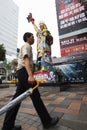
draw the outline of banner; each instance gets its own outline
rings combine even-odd
[[[79,53],[82,52],[87,52],[87,33],[82,33],[84,34],[81,34],[70,37],[62,39],[60,39],[61,55],[62,56],[66,56]]]
[[[87,4],[84,3],[80,0],[56,0],[56,5],[57,15],[58,23],[59,31],[59,35],[67,34],[68,33],[82,29],[87,27]]]
[[[39,81],[41,82],[39,83],[55,83],[56,82],[55,75],[53,71],[48,71],[44,72],[34,72],[34,78]]]

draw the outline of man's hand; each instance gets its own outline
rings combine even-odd
[[[34,77],[33,76],[29,76],[28,78],[28,82],[31,84],[35,84],[35,82],[36,82]]]

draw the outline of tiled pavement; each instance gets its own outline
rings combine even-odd
[[[59,87],[39,87],[39,88],[41,95],[42,98],[49,112],[52,116],[58,115],[60,119],[59,123],[54,127],[49,130],[87,130],[87,85],[83,85],[77,86],[73,85],[73,86],[64,91],[59,91]],[[21,124],[23,130],[43,130],[43,128],[41,124],[40,120],[35,110],[29,97],[27,97],[22,103],[20,108],[19,111],[18,116],[17,114],[16,124]],[[10,87],[8,88],[1,88],[0,91],[0,108],[3,106],[8,103],[12,96],[16,88],[17,87]],[[4,118],[4,116],[5,114],[1,115],[0,116],[0,130],[1,130],[2,125]]]

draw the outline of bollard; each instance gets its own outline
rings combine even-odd
[[[37,82],[37,85],[35,87],[31,88],[23,93],[24,94],[19,95],[18,97],[14,99],[6,105],[0,109],[0,115],[1,115],[7,111],[11,109],[15,106],[22,101],[28,96],[33,93],[34,90],[39,86],[39,82],[35,81]]]

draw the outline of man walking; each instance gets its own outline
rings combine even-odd
[[[36,84],[35,80],[33,76],[33,60],[32,49],[31,45],[34,43],[34,37],[32,33],[28,32],[27,32],[23,35],[23,39],[25,43],[22,47],[21,46],[20,53],[18,59],[18,63],[17,72],[18,82],[16,91],[13,97],[13,99],[14,99],[24,92],[28,89],[35,86]],[[30,96],[31,99],[36,111],[39,116],[43,126],[43,128],[46,128],[47,129],[55,125],[56,125],[59,120],[59,118],[58,117],[54,117],[52,118],[49,114],[41,98],[40,94],[38,90],[38,88],[36,88]],[[15,126],[15,122],[18,111],[21,104],[20,102],[18,105],[17,105],[6,113],[6,114],[3,125],[2,130],[20,130],[22,129],[21,126]]]

